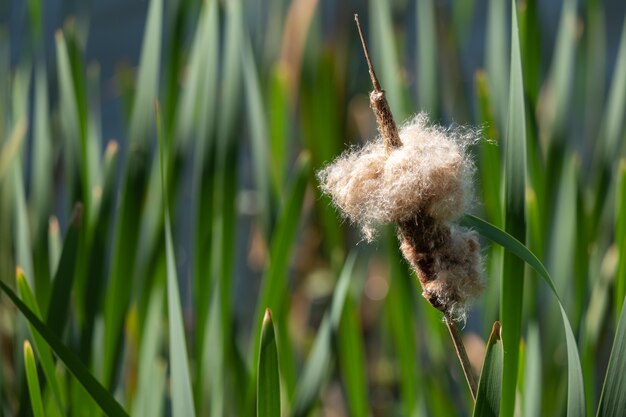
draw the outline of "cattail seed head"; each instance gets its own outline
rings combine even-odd
[[[481,265],[479,244],[475,234],[452,224],[470,205],[473,199],[472,179],[475,168],[466,148],[480,138],[478,132],[466,129],[447,129],[429,124],[426,114],[419,114],[402,126],[399,132],[399,145],[389,146],[383,123],[379,123],[381,137],[359,149],[351,149],[318,173],[322,189],[347,218],[361,226],[365,237],[369,242],[375,237],[377,225],[397,223],[402,253],[417,272],[424,291],[423,295],[433,306],[456,318],[463,317],[467,302],[476,297],[482,288],[480,276]]]
[[[398,230],[401,243],[400,248],[404,256],[416,272],[422,286],[424,298],[433,306],[454,318],[462,321],[465,317],[466,307],[468,303],[479,295],[484,287],[481,277],[482,268],[479,243],[476,233],[456,225],[452,225],[446,222],[437,222],[432,219],[425,219],[417,216],[414,220],[400,224]]]
[[[476,140],[476,133],[459,130],[447,130],[437,126],[429,126],[427,116],[421,113],[400,128],[399,136],[403,145],[388,152],[381,137],[359,149],[349,150],[318,174],[322,190],[332,197],[334,203],[350,220],[360,225],[368,242],[374,239],[377,225],[403,222],[420,213],[426,214],[437,220],[454,220],[466,210],[472,201],[472,177],[475,167],[466,152],[467,146]]]

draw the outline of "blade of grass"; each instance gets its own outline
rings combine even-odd
[[[504,143],[505,150],[504,173],[504,220],[505,230],[520,241],[525,241],[525,204],[524,200],[526,179],[526,125],[523,81],[519,42],[519,34],[515,1],[512,1],[511,50],[508,120],[506,137]],[[522,318],[524,263],[509,252],[505,252],[503,257],[501,281],[501,298],[500,302],[502,329],[502,340],[506,347],[504,352],[501,409],[501,415],[513,415],[515,408],[516,391]]]
[[[370,12],[371,24],[371,39],[373,58],[375,61],[375,67],[380,69],[381,83],[385,90],[386,95],[391,111],[397,121],[401,121],[405,119],[407,115],[407,111],[403,101],[400,71],[398,64],[399,60],[397,54],[396,43],[394,37],[394,30],[390,3],[373,0],[370,0],[368,4]]]
[[[484,237],[504,247],[509,252],[525,262],[534,269],[547,284],[558,301],[563,325],[565,332],[567,353],[568,377],[567,416],[585,416],[585,402],[584,387],[580,359],[576,340],[570,323],[553,280],[544,265],[518,240],[504,231],[476,217],[466,214],[462,219],[462,224],[475,230]]]
[[[141,343],[139,352],[138,379],[137,393],[133,402],[132,416],[147,417],[162,415],[156,411],[162,408],[166,374],[166,366],[159,356],[159,349],[161,341],[161,318],[163,306],[163,290],[160,284],[156,284],[152,289],[146,319],[141,338]]]
[[[10,104],[7,108],[7,113],[11,116],[6,118],[15,124],[23,119],[27,120],[29,115],[31,79],[32,77],[32,63],[25,60],[16,65],[12,80],[11,89],[9,89],[10,97]]]
[[[296,353],[294,349],[294,341],[290,329],[288,315],[285,313],[285,319],[276,323],[276,339],[278,348],[281,353],[279,357],[279,365],[281,372],[281,379],[283,390],[283,398],[291,399],[293,397],[296,385],[297,375]]]
[[[0,32],[0,77],[4,80],[9,80],[11,77],[11,43],[6,26]],[[11,84],[8,82],[0,83],[0,132],[4,133],[8,131],[9,107],[10,90]],[[5,140],[3,136],[1,140]]]
[[[240,54],[243,29],[243,16],[241,0],[233,0],[226,3],[226,21],[223,65],[222,100],[219,114],[220,122],[217,126],[217,139],[215,157],[216,173],[213,184],[213,237],[212,247],[218,255],[212,257],[215,275],[220,281],[218,285],[221,309],[220,317],[222,321],[220,325],[222,349],[225,361],[230,361],[233,350],[230,344],[233,339],[231,335],[233,324],[233,295],[235,255],[235,238],[237,234],[237,210],[235,203],[238,187],[239,166],[238,162],[240,142],[237,138],[238,130],[237,120],[241,97],[241,76],[242,72]],[[225,365],[224,369],[229,370],[231,366]]]
[[[92,398],[81,384],[73,378],[68,378],[65,384],[67,386],[68,396],[68,405],[69,403],[73,414],[87,416],[100,417],[103,415],[94,399]]]
[[[603,121],[603,140],[598,142],[601,147],[602,161],[603,164],[613,160],[615,153],[620,151],[619,147],[624,124],[624,114],[626,110],[626,83],[626,19],[625,17],[621,35],[618,53],[611,83],[605,117]]]
[[[101,83],[100,74],[100,66],[96,63],[90,63],[87,68],[86,73],[86,89],[88,112],[87,116],[86,149],[86,154],[88,169],[92,187],[101,187],[103,180],[103,169],[100,155],[101,155],[103,143],[102,136],[102,124],[101,120],[102,112],[100,105],[101,100],[100,93],[100,87]],[[98,212],[94,209],[92,211],[89,223],[92,226],[95,222],[95,217]]]
[[[31,345],[28,340],[24,340],[24,359],[29,393],[32,410],[34,417],[44,417],[44,410],[41,395],[41,391],[34,354]]]
[[[65,414],[64,402],[62,399],[60,386],[56,372],[54,359],[48,345],[43,338],[31,324],[29,327],[33,342],[38,354],[43,371],[47,381],[51,389],[55,404],[60,415]],[[16,283],[19,296],[27,307],[31,309],[38,319],[42,318],[35,296],[29,286],[22,270],[18,268],[16,276]]]
[[[15,124],[8,138],[4,143],[0,151],[0,182],[3,182],[5,176],[11,167],[14,160],[18,155],[21,149],[21,146],[26,134],[28,126],[26,119],[22,119],[17,123]]]
[[[271,73],[269,97],[269,107],[272,111],[268,113],[269,119],[269,129],[270,153],[271,163],[269,167],[274,190],[280,190],[284,185],[285,176],[287,168],[288,158],[288,136],[293,125],[293,111],[289,101],[288,78],[289,78],[288,71],[285,66],[278,64]]]
[[[366,369],[365,350],[360,323],[357,315],[358,309],[357,303],[355,302],[353,294],[349,294],[346,298],[339,328],[337,335],[337,354],[339,370],[340,371],[350,416],[359,417],[367,417],[369,414],[369,404],[367,392],[368,382],[365,369]]]
[[[501,140],[500,132],[497,127],[498,123],[494,114],[495,106],[487,78],[487,74],[483,71],[478,71],[475,76],[475,82],[478,98],[478,120],[487,127],[484,132],[487,140],[481,142],[480,147],[480,178],[483,204],[488,218],[492,223],[502,225],[502,209],[500,201],[500,196],[501,186],[500,182],[501,168],[501,150],[498,144]]]
[[[254,176],[256,184],[258,198],[257,202],[260,215],[261,228],[265,237],[269,242],[272,223],[272,212],[273,208],[270,177],[269,156],[267,151],[269,147],[267,120],[265,113],[254,57],[248,36],[244,35],[241,50],[241,60],[247,104],[247,113],[249,121],[252,150],[254,161]]]
[[[70,185],[70,197],[72,201],[82,201],[87,215],[91,212],[91,192],[92,180],[90,176],[87,152],[86,99],[84,95],[84,85],[82,81],[82,65],[79,61],[75,26],[70,21],[65,28],[65,33],[60,30],[56,32],[55,37],[58,80],[59,87],[62,125],[64,134],[64,149],[65,157],[64,161]]]
[[[622,306],[622,311],[614,340],[598,409],[597,416],[615,416],[626,415],[626,374],[623,369],[626,369],[626,310]]]
[[[605,100],[607,80],[606,70],[607,64],[607,41],[604,2],[597,0],[586,1],[585,13],[586,29],[583,34],[584,55],[583,61],[585,66],[584,71],[584,87],[585,135],[589,138],[595,137],[599,129],[603,111],[603,106],[597,105]],[[593,146],[587,142],[586,146]],[[609,94],[614,94],[612,89]]]
[[[507,42],[509,35],[506,30],[506,2],[499,0],[490,0],[487,18],[487,28],[485,52],[485,65],[488,79],[489,89],[493,98],[493,107],[495,115],[496,127],[502,131],[505,130],[507,117],[505,109],[508,101],[508,83],[505,75],[509,73],[509,68],[506,58],[509,54],[507,48]]]
[[[173,416],[195,416],[195,411],[191,386],[183,320],[181,311],[180,300],[178,285],[169,217],[166,217],[166,248],[168,293],[168,311],[170,343],[170,358],[172,389],[172,412]]]
[[[56,273],[60,259],[62,250],[62,242],[60,234],[60,228],[58,220],[55,216],[51,216],[49,221],[48,236],[48,246],[49,250],[50,270],[52,274]],[[47,312],[47,305],[46,310]]]
[[[3,276],[9,276],[14,272],[15,266],[13,255],[13,245],[14,241],[12,232],[13,228],[13,192],[11,186],[13,182],[3,180],[3,167],[7,165],[2,163],[4,151],[7,141],[5,134],[11,130],[9,126],[9,112],[10,82],[0,82],[0,133],[0,172],[0,274]],[[10,80],[10,42],[8,38],[6,30],[0,30],[0,79],[5,80]],[[2,389],[2,381],[0,378],[0,389]]]
[[[451,5],[452,30],[456,38],[462,39],[467,36],[469,31],[471,22],[474,14],[476,0],[471,0],[464,2],[456,2]]]
[[[604,255],[593,250],[590,254],[590,270],[599,275],[590,281],[591,286],[588,304],[581,332],[580,342],[581,360],[586,393],[587,415],[593,415],[597,410],[597,405],[601,388],[594,381],[597,375],[598,367],[598,354],[603,338],[604,329],[611,313],[611,292],[612,284],[611,279],[601,267]]]
[[[302,110],[299,114],[301,121],[300,133],[304,139],[306,149],[310,152],[313,170],[320,169],[324,164],[333,159],[342,151],[343,135],[344,128],[342,122],[341,115],[343,111],[341,104],[345,98],[339,94],[337,86],[340,78],[334,56],[325,53],[318,62],[311,82],[303,83],[301,95]],[[338,271],[345,258],[345,254],[341,223],[329,197],[321,193],[320,187],[314,187],[325,238],[325,246],[329,254],[334,270]]]
[[[389,292],[385,305],[388,316],[388,322],[395,351],[400,369],[400,392],[402,404],[403,414],[409,416],[419,415],[417,393],[420,391],[418,387],[421,373],[419,362],[415,360],[418,350],[414,336],[413,317],[415,317],[414,302],[416,293],[415,288],[410,285],[412,277],[407,269],[398,249],[396,235],[388,231],[387,236],[387,254],[389,260],[390,276]]]
[[[23,175],[23,163],[25,154],[23,141],[19,138],[10,140],[11,145],[16,147],[14,155],[11,159],[9,177],[7,183],[8,201],[12,204],[11,215],[8,219],[11,228],[6,230],[11,233],[12,246],[10,258],[11,260],[10,267],[12,269],[19,264],[24,270],[31,286],[36,282],[32,252],[31,231],[29,223],[26,196],[26,190]],[[21,136],[21,130],[26,127],[19,127],[22,123],[26,124],[29,113],[29,97],[31,74],[31,65],[23,62],[15,71],[10,99],[11,107],[6,120],[16,127],[11,129],[13,134]],[[11,142],[17,142],[14,146]]]
[[[524,388],[522,403],[523,417],[533,417],[541,415],[542,376],[542,362],[540,341],[539,328],[535,321],[528,326],[526,349],[525,353]]]
[[[158,138],[161,182],[163,198],[165,229],[165,242],[167,277],[167,290],[169,331],[172,401],[172,413],[174,417],[195,417],[195,410],[191,385],[184,326],[181,308],[175,257],[174,253],[169,211],[169,203],[166,184],[167,180],[166,163],[167,159],[165,142],[163,136],[159,106],[157,101],[156,112],[157,138]]]
[[[534,253],[545,253],[543,249],[546,245],[544,241],[546,240],[544,229],[541,224],[544,217],[539,206],[539,199],[535,189],[531,185],[527,185],[525,198],[526,204],[526,216],[527,220],[526,239],[526,245],[529,250]],[[538,320],[540,315],[539,302],[536,282],[528,279],[535,272],[531,269],[525,270],[525,297],[524,302],[525,310],[534,320]]]
[[[50,118],[49,119],[48,86],[45,62],[38,63],[35,72],[34,112],[33,142],[30,185],[31,195],[31,207],[34,244],[33,253],[37,293],[43,309],[47,311],[47,301],[50,295],[51,274],[50,269],[48,233],[48,224],[53,184],[51,173],[53,169],[53,157]]]
[[[237,388],[233,391],[237,394],[237,398],[243,398],[249,393],[244,390],[250,385],[252,377],[246,358],[245,350],[246,346],[242,346],[237,339],[240,336],[235,332],[231,332],[231,344],[233,347],[233,351],[229,353],[230,357],[230,373],[232,380],[232,386]],[[253,414],[256,406],[254,402],[240,401],[232,402],[231,400],[230,409],[234,415],[249,415]],[[284,346],[286,346],[281,344],[280,333],[282,331],[280,323],[276,323],[278,328],[275,329],[277,348],[281,353],[285,351]],[[292,352],[293,350],[290,345],[288,351]],[[279,376],[284,373],[279,369]],[[245,387],[240,391],[238,387]],[[286,398],[282,394],[280,398]],[[281,392],[285,391],[281,387]],[[284,325],[285,329],[288,326]]]
[[[626,108],[626,94],[622,94],[626,89],[626,42],[626,18],[623,25],[618,54],[609,91],[608,101],[600,129],[600,140],[595,141],[594,157],[593,162],[594,166],[592,179],[592,183],[595,194],[593,211],[589,219],[591,223],[590,230],[593,234],[592,238],[596,236],[604,221],[609,221],[613,207],[610,201],[614,191],[615,184],[612,180],[613,176],[614,156],[625,149],[620,149],[620,141],[623,136],[623,115]]]
[[[438,60],[437,53],[436,19],[433,0],[418,0],[416,6],[417,44],[417,63],[416,67],[418,72],[417,76],[418,98],[419,108],[430,113],[434,119],[436,117],[438,108],[437,83],[437,64]]]
[[[231,336],[232,318],[232,291],[234,260],[234,244],[236,212],[234,203],[237,190],[237,161],[239,141],[235,140],[237,129],[236,123],[239,106],[241,83],[241,61],[240,48],[242,36],[242,13],[240,1],[234,0],[226,4],[223,51],[221,70],[223,75],[220,92],[219,123],[216,124],[216,137],[215,148],[207,148],[207,154],[200,154],[207,162],[203,164],[210,173],[209,178],[202,181],[204,204],[211,207],[206,210],[212,215],[200,225],[206,225],[210,243],[210,268],[206,271],[212,278],[205,288],[210,289],[211,299],[204,337],[200,342],[204,344],[203,355],[204,370],[203,377],[206,381],[207,399],[210,405],[210,415],[224,415],[226,402],[224,381],[233,349],[229,344],[234,340]],[[254,379],[250,379],[250,387],[254,386]],[[207,161],[206,156],[211,156],[213,160]]]
[[[298,382],[294,396],[291,415],[294,417],[303,417],[308,416],[318,400],[321,391],[332,371],[331,332],[330,324],[327,316],[325,316],[318,329],[316,337],[310,353],[304,366],[304,370]]]
[[[210,65],[217,62],[219,39],[219,28],[217,0],[210,0],[203,2],[190,53],[187,85],[185,87],[179,100],[180,111],[178,113],[176,126],[178,139],[182,148],[186,148],[189,141],[195,136],[195,141],[198,151],[195,156],[196,160],[203,160],[208,130],[214,124],[216,101],[217,65]]]
[[[47,325],[37,318],[36,314],[25,305],[12,290],[4,282],[0,281],[0,289],[6,294],[34,328],[35,328],[58,357],[65,364],[67,368],[85,388],[106,414],[112,417],[126,417],[128,415],[123,408],[114,398],[93,376],[86,367],[74,353],[66,346],[63,343]]]
[[[524,85],[527,99],[531,107],[535,108],[540,88],[541,76],[541,34],[542,34],[537,4],[537,0],[527,0],[519,4],[518,8],[519,12],[520,42],[521,54],[525,69],[524,74]]]
[[[221,340],[223,332],[221,328],[222,322],[221,314],[222,310],[219,286],[219,280],[214,280],[214,287],[211,291],[211,297],[210,308],[206,324],[207,328],[205,332],[203,372],[202,377],[206,379],[204,386],[204,390],[203,397],[208,404],[209,415],[224,415],[225,411],[224,378],[225,371],[224,356],[224,345]]]
[[[298,383],[294,397],[292,409],[292,417],[303,417],[308,415],[315,404],[332,370],[333,355],[332,351],[333,333],[337,331],[340,321],[356,260],[357,254],[353,252],[347,258],[335,289],[330,309],[324,316],[302,374]]]
[[[560,144],[565,139],[564,134],[565,120],[570,104],[570,95],[575,66],[576,28],[576,0],[563,0],[556,43],[549,76],[550,94],[550,105],[546,111],[546,133],[551,140],[555,140]]]
[[[270,309],[266,309],[265,315],[261,331],[260,346],[258,361],[257,396],[257,417],[272,417],[281,415],[280,398],[280,384],[278,358],[274,328]]]
[[[156,151],[151,156],[150,166],[147,173],[147,183],[141,216],[139,231],[139,237],[133,272],[132,293],[131,299],[136,299],[139,312],[140,323],[143,323],[148,302],[153,275],[153,270],[156,264],[156,258],[163,256],[164,211],[163,201],[164,197],[161,184],[159,155]],[[166,180],[168,195],[175,195],[181,165],[176,163],[179,156],[176,149],[167,148],[166,171],[171,173]],[[170,141],[165,137],[165,144]],[[173,199],[168,202],[173,205]]]
[[[256,331],[252,334],[258,334],[261,324],[263,308],[270,308],[276,320],[286,319],[285,298],[287,294],[287,288],[288,282],[286,273],[291,256],[291,252],[298,228],[298,224],[310,173],[310,156],[306,153],[302,153],[296,164],[293,184],[280,214],[270,248],[269,263],[261,287],[258,301],[255,327]],[[252,348],[252,352],[258,352],[259,340],[258,335]]]
[[[281,348],[280,365],[285,391],[288,398],[293,398],[296,381],[296,373],[287,327],[280,324],[287,324],[288,304],[287,299],[288,279],[287,274],[295,237],[297,232],[311,168],[311,158],[307,151],[303,151],[296,162],[294,179],[279,215],[270,246],[269,259],[259,293],[256,311],[253,337],[250,354],[254,355],[258,351],[260,341],[259,336],[260,322],[263,305],[273,311],[273,316],[279,324],[277,335],[278,344]],[[254,357],[253,359],[252,375],[256,374]],[[249,387],[249,395],[252,395],[254,387]]]
[[[38,44],[41,40],[43,29],[43,18],[42,20],[43,12],[43,1],[39,0],[28,0],[27,4],[29,16],[29,25],[31,29],[31,34],[34,42]]]
[[[149,374],[149,390],[145,395],[140,398],[144,401],[141,401],[136,413],[133,411],[133,416],[142,417],[140,416],[150,417],[163,415],[163,409],[165,402],[163,399],[164,394],[166,391],[166,373],[167,367],[163,360],[159,359],[149,365],[153,368]]]
[[[30,286],[33,287],[37,279],[33,279],[34,273],[34,268],[32,254],[31,232],[28,219],[28,214],[22,170],[22,163],[18,157],[13,166],[13,205],[14,203],[13,213],[15,217],[13,220],[13,227],[16,264],[23,268]]]
[[[194,195],[198,196],[194,215],[195,222],[194,245],[194,290],[196,310],[196,335],[197,369],[203,370],[204,335],[209,307],[211,283],[211,241],[213,216],[212,207],[213,184],[215,166],[213,152],[215,145],[213,138],[215,126],[216,101],[212,99],[217,95],[218,65],[207,65],[206,71],[197,70],[202,77],[201,88],[197,107],[199,123],[190,124],[189,129],[195,127],[195,152],[193,163],[192,184]],[[209,63],[218,61],[219,33],[219,25],[217,1],[205,3],[201,12],[201,18],[194,42],[190,72],[190,82],[189,89],[193,88],[192,80],[194,79],[195,68],[205,62]],[[196,378],[196,393],[202,393],[201,382],[204,378]],[[183,97],[183,108],[179,114],[181,118],[192,110],[184,107],[186,102]],[[185,129],[185,123],[181,121],[181,130]],[[194,64],[197,56],[200,63]],[[195,398],[202,398],[199,394]]]
[[[119,148],[116,141],[109,141],[105,151],[103,165],[103,172],[104,182],[101,189],[101,195],[99,199],[96,224],[93,233],[85,287],[83,291],[83,308],[85,317],[81,331],[81,357],[88,362],[92,346],[96,316],[101,310],[104,303],[103,298],[106,275],[106,257],[101,255],[107,252],[112,237],[111,228],[115,214],[115,199],[117,179],[119,154]]]
[[[146,150],[137,147],[129,149],[128,161],[123,179],[123,183],[115,229],[113,253],[109,281],[104,302],[104,322],[105,326],[103,368],[104,373],[103,382],[107,387],[114,383],[120,351],[120,342],[124,317],[130,303],[133,283],[132,277],[136,259],[140,222],[136,220],[140,217],[142,210],[142,196],[146,189],[148,159]]]
[[[148,11],[137,78],[137,87],[130,122],[128,135],[130,143],[148,149],[150,145],[150,135],[152,131],[153,115],[153,102],[158,95],[158,84],[161,65],[161,38],[163,31],[162,24],[163,16],[163,0],[151,0]]]
[[[65,239],[58,267],[52,285],[51,296],[46,316],[46,324],[55,334],[62,335],[68,320],[72,287],[74,281],[77,258],[83,226],[83,209],[81,204],[76,204],[72,217],[71,224]]]
[[[615,280],[615,292],[614,296],[615,304],[615,311],[618,318],[621,313],[622,306],[619,300],[623,300],[626,295],[626,159],[622,159],[620,162],[617,175],[618,179],[617,193],[616,204],[617,202],[615,221],[616,226],[615,237],[615,241],[619,255],[617,270]]]
[[[236,0],[228,3],[226,9],[226,30],[224,42],[224,52],[222,70],[223,75],[221,87],[222,104],[219,110],[221,124],[220,122],[218,126],[219,146],[226,147],[236,126],[238,108],[241,85],[241,55],[240,50],[242,42],[242,25],[241,6],[240,1]]]
[[[167,3],[167,12],[165,15],[165,27],[167,27],[166,38],[163,42],[164,58],[162,65],[163,71],[163,95],[162,104],[163,124],[165,131],[165,135],[168,147],[171,145],[177,147],[181,145],[180,137],[174,134],[176,126],[176,118],[181,109],[179,105],[180,91],[180,78],[184,68],[184,58],[188,52],[186,47],[187,33],[187,21],[195,12],[182,1],[176,0]]]
[[[486,71],[481,70],[476,72],[474,79],[478,98],[478,110],[477,121],[485,127],[484,133],[485,139],[479,145],[479,167],[481,198],[487,220],[499,226],[503,225],[502,189],[501,184],[502,162],[502,147],[498,145],[502,142],[501,123],[497,118],[501,111],[495,108],[494,96],[490,86],[494,81],[488,80]],[[483,306],[484,316],[483,324],[485,333],[499,317],[499,299],[500,289],[499,282],[492,282],[486,289]],[[492,246],[486,257],[485,276],[496,276],[500,274],[503,253],[500,247]],[[491,4],[489,13],[493,13],[491,9],[496,6]],[[501,57],[497,62],[502,61]]]
[[[503,349],[501,337],[500,338],[501,327],[499,322],[495,322],[490,336],[488,341],[479,383],[477,396],[475,406],[473,412],[473,416],[478,417],[498,416],[500,409],[500,399],[502,378],[503,354]]]
[[[140,226],[138,219],[142,210],[142,198],[146,187],[148,171],[148,155],[150,148],[150,137],[153,126],[153,102],[158,96],[158,87],[162,26],[163,0],[151,0],[144,33],[138,76],[138,82],[133,104],[128,135],[129,141],[129,153],[124,171],[122,192],[112,259],[112,266],[104,309],[105,325],[103,368],[104,372],[103,381],[106,386],[112,386],[115,381],[121,349],[120,342],[124,317],[130,303],[133,285],[133,274],[135,265]]]
[[[549,235],[550,240],[546,265],[554,280],[558,291],[565,303],[566,308],[572,317],[574,323],[578,323],[581,312],[572,302],[571,279],[573,275],[573,263],[576,239],[577,219],[576,205],[579,164],[578,159],[571,155],[563,166],[556,197],[556,205]]]

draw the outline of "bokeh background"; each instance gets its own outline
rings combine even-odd
[[[477,163],[475,214],[503,228],[503,146],[508,120],[511,3],[498,1],[164,0],[23,1],[5,0],[0,5],[0,130],[2,150],[0,188],[2,195],[0,265],[2,280],[14,286],[15,266],[21,266],[45,319],[58,310],[57,333],[132,415],[171,415],[171,397],[172,297],[180,297],[186,357],[197,415],[253,415],[255,359],[263,308],[272,307],[277,333],[284,415],[470,415],[471,400],[441,317],[421,299],[419,285],[399,255],[393,228],[382,230],[377,241],[368,245],[319,192],[315,172],[347,148],[364,143],[378,134],[367,94],[372,89],[352,15],[359,13],[377,73],[398,123],[424,110],[434,123],[479,126],[486,140],[473,149]],[[528,148],[526,245],[549,267],[579,342],[589,412],[596,408],[626,285],[623,235],[618,214],[624,210],[624,124],[626,88],[626,4],[620,1],[518,1]],[[526,270],[517,409],[523,415],[562,415],[565,411],[567,360],[556,302],[531,270]],[[26,322],[4,297],[1,303],[2,371],[0,375],[0,415],[27,415],[31,412],[22,363],[22,340],[31,338]],[[462,330],[472,363],[478,375],[491,325],[499,318],[502,251],[484,241],[486,293],[475,303]],[[70,374],[57,365],[59,394],[50,382],[41,384],[47,415],[94,415],[98,409]],[[154,101],[159,101],[166,162],[160,164]],[[78,245],[70,245],[72,223],[78,228]],[[82,202],[83,218],[71,217],[76,203]],[[167,230],[173,235],[173,252],[167,252]],[[165,285],[174,275],[180,294]],[[164,190],[160,188],[160,170],[166,171]]]

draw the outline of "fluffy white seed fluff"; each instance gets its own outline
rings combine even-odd
[[[461,128],[451,129],[429,124],[427,114],[420,113],[401,127],[399,134],[403,145],[388,151],[381,137],[361,148],[349,150],[318,174],[322,190],[331,196],[334,203],[350,220],[360,225],[367,240],[373,240],[377,225],[401,222],[420,212],[442,221],[455,219],[466,210],[472,199],[472,181],[474,166],[467,154],[467,147],[478,139],[477,132]]]

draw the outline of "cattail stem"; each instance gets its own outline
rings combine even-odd
[[[444,320],[447,326],[453,342],[455,349],[463,370],[464,374],[472,395],[472,397],[476,402],[477,390],[477,383],[471,368],[471,365],[464,346],[461,335],[456,323],[448,314],[444,314]]]
[[[354,17],[363,49],[374,91],[370,92],[370,103],[376,117],[379,131],[384,140],[387,152],[402,146],[402,142],[399,136],[397,127],[384,93],[376,76],[357,13]],[[449,229],[442,229],[431,226],[431,234],[427,236],[422,236],[421,239],[427,239],[428,243],[416,240],[414,236],[421,236],[424,229],[423,225],[416,235],[414,228],[408,224],[400,225],[400,232],[403,242],[410,241],[407,246],[412,247],[411,253],[418,249],[415,258],[408,256],[403,248],[405,255],[417,270],[421,270],[422,274],[417,273],[423,286],[422,280],[431,280],[436,278],[429,274],[424,275],[424,271],[428,272],[428,265],[432,258],[424,257],[423,253],[431,253],[436,245],[433,241],[432,237],[438,237],[445,240],[449,240]],[[476,400],[477,384],[471,369],[470,363],[457,325],[449,313],[449,306],[439,305],[437,297],[425,290],[424,297],[436,308],[444,312],[444,319],[449,331],[458,357],[462,367],[474,401]]]
[[[357,13],[354,16],[358,31],[361,42],[368,67],[370,76],[375,92],[381,92],[382,90],[374,70],[373,65],[371,61],[366,43],[364,37],[360,24],[359,18]]]
[[[357,14],[354,16],[367,63],[371,80],[375,91],[370,93],[370,103],[376,117],[380,133],[384,140],[388,152],[402,145],[394,119],[384,93],[376,76],[369,54]]]

